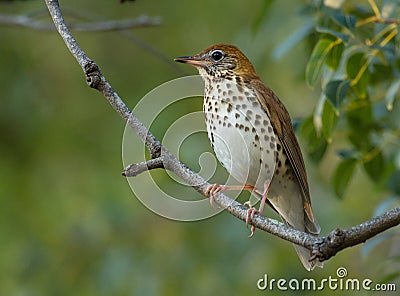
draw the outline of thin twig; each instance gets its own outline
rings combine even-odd
[[[141,16],[136,18],[130,19],[112,21],[108,21],[85,23],[72,23],[70,26],[71,29],[77,31],[112,31],[119,30],[117,31],[124,30],[134,28],[142,28],[146,27],[159,26],[161,23],[161,19],[158,17]]]
[[[128,177],[134,177],[140,174],[145,171],[152,170],[158,168],[164,168],[163,161],[163,157],[161,156],[154,159],[148,160],[150,161],[143,162],[136,164],[131,164],[126,167],[122,172],[122,175]]]
[[[58,31],[70,51],[84,71],[89,86],[101,92],[118,114],[122,117],[138,136],[142,139],[154,160],[137,165],[141,168],[149,169],[158,167],[161,159],[164,168],[171,171],[184,180],[196,190],[204,195],[206,189],[210,184],[199,175],[195,173],[180,161],[164,147],[159,142],[129,109],[107,81],[96,64],[85,53],[78,45],[65,23],[57,0],[46,0],[47,6]],[[282,223],[257,214],[251,221],[252,225],[283,239],[303,246],[311,250],[316,258],[322,261],[327,260],[341,250],[361,243],[383,231],[400,224],[400,208],[396,208],[378,217],[372,219],[344,231],[337,229],[326,237],[316,237],[289,227]],[[247,214],[247,208],[219,192],[214,199],[219,205],[234,216],[245,222]]]
[[[130,19],[111,21],[106,21],[83,23],[70,23],[69,26],[70,29],[76,31],[85,31],[89,32],[102,31],[118,31],[125,30],[133,28],[138,28],[155,26],[159,26],[161,23],[161,19],[157,17],[140,16],[140,17]],[[51,31],[55,30],[54,25],[47,22],[40,21],[27,15],[8,15],[0,14],[0,25],[17,26],[21,27],[25,27],[37,30]]]

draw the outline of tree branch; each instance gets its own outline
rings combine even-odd
[[[80,19],[84,21],[80,23],[71,23],[68,25],[71,30],[88,32],[93,31],[117,31],[120,35],[134,43],[137,46],[143,49],[179,73],[185,76],[186,72],[174,62],[169,59],[161,52],[156,48],[150,45],[141,39],[135,36],[132,31],[127,29],[157,26],[162,23],[160,17],[155,17],[141,16],[136,18],[114,21],[109,21],[97,20],[91,15],[83,13],[79,11],[64,9],[64,15],[74,19]],[[56,30],[53,24],[36,19],[48,15],[48,9],[22,15],[10,15],[0,14],[0,25],[22,27],[28,28],[41,31],[46,31],[50,32]]]
[[[151,155],[152,160],[143,163],[130,165],[123,172],[126,176],[130,175],[134,176],[146,170],[163,167],[171,171],[184,180],[196,190],[204,195],[206,189],[210,184],[199,175],[194,172],[180,161],[164,147],[160,143],[129,109],[107,81],[96,64],[85,53],[80,47],[71,33],[65,23],[57,0],[45,0],[56,28],[66,45],[85,73],[87,82],[89,86],[100,91],[114,109],[128,124],[144,143]],[[400,224],[400,208],[396,208],[378,217],[372,219],[346,230],[335,229],[326,237],[316,237],[289,227],[282,223],[257,214],[250,223],[258,228],[290,242],[303,246],[311,250],[314,257],[322,261],[327,260],[345,248],[359,244],[383,231]],[[232,215],[244,221],[247,215],[247,208],[219,192],[215,197],[215,202]]]
[[[142,27],[159,26],[161,23],[161,19],[157,17],[140,16],[140,17],[130,19],[111,21],[106,21],[83,23],[73,23],[69,24],[69,28],[75,31],[86,31],[90,32],[101,31],[116,31]],[[0,14],[0,25],[16,26],[25,27],[37,30],[54,31],[55,29],[53,25],[46,22],[40,21],[27,15],[8,15]]]
[[[146,162],[142,162],[138,164],[131,164],[129,165],[123,170],[122,175],[128,177],[134,177],[140,174],[145,171],[154,169],[159,168],[164,168],[163,164],[164,160],[163,156],[161,156],[154,159],[152,159]]]

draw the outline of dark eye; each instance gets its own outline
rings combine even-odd
[[[225,57],[225,53],[223,51],[219,50],[216,50],[211,53],[211,57],[215,62],[216,60],[216,62],[221,60]]]

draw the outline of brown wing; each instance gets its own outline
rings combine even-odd
[[[306,172],[303,157],[291,122],[290,115],[283,104],[270,88],[269,88],[259,79],[253,79],[251,83],[259,101],[270,117],[271,123],[275,130],[275,132],[282,144],[284,150],[294,171],[303,194],[304,208],[310,221],[314,222],[314,218],[311,205],[310,196]]]

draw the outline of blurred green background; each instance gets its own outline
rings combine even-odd
[[[280,291],[258,291],[256,281],[267,273],[269,278],[314,278],[318,280],[336,275],[337,268],[346,267],[349,278],[370,279],[378,283],[400,266],[390,258],[399,253],[400,237],[396,229],[392,230],[396,235],[382,242],[375,248],[356,247],[347,249],[325,263],[325,268],[307,272],[302,266],[291,244],[260,231],[250,241],[244,224],[225,212],[206,220],[188,223],[172,221],[154,214],[137,200],[122,175],[121,144],[125,125],[100,94],[87,87],[82,71],[70,54],[58,34],[24,28],[0,26],[0,137],[0,295],[214,295],[264,294],[279,295]],[[266,13],[259,16],[265,1],[159,1],[136,1],[120,5],[118,1],[93,0],[83,1],[61,1],[61,6],[70,16],[79,13],[98,20],[131,18],[142,15],[162,17],[162,26],[129,30],[135,39],[146,43],[164,56],[163,61],[126,36],[115,32],[73,32],[85,52],[101,67],[107,79],[131,108],[148,92],[164,82],[189,74],[197,74],[193,68],[173,63],[173,57],[194,54],[211,44],[222,42],[238,45],[254,64],[259,74],[285,103],[293,118],[308,116],[315,106],[319,93],[308,88],[304,81],[304,69],[312,48],[303,41],[281,59],[273,59],[272,51],[305,21],[296,14],[303,1],[275,1]],[[346,228],[370,219],[379,203],[388,198],[388,193],[377,189],[360,170],[353,179],[344,199],[338,200],[331,191],[331,175],[337,160],[334,141],[321,165],[315,166],[306,160],[314,209],[325,235],[337,227]],[[0,4],[2,14],[42,13],[46,11],[44,1],[19,1]],[[202,109],[201,98],[179,105],[175,115]],[[192,139],[186,148],[199,147],[211,151],[204,134]],[[184,161],[193,167],[198,166],[198,153],[185,153]],[[165,173],[154,172],[153,176],[165,187],[172,182]],[[151,130],[157,135],[172,121],[167,116]],[[357,295],[359,292],[331,291],[324,289],[324,295]],[[203,198],[193,190],[188,189],[191,199]],[[399,278],[388,279],[400,289]],[[311,296],[317,292],[303,292]]]

